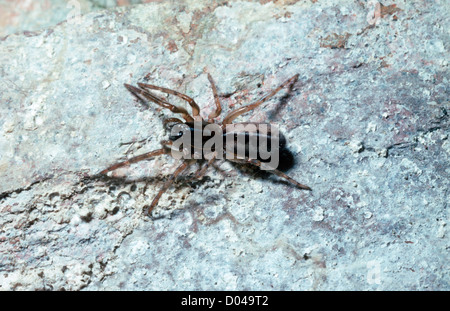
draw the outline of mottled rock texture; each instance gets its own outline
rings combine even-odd
[[[42,30],[59,23],[71,19],[88,12],[96,11],[117,6],[123,6],[141,3],[150,2],[153,0],[0,0],[0,36],[4,36],[10,34],[18,32],[26,32]]]
[[[161,1],[88,13],[43,30],[20,32],[0,38],[0,290],[24,289],[231,290],[449,290],[448,188],[450,143],[448,138],[449,88],[449,6],[443,1],[384,1],[293,1],[226,1]],[[206,72],[210,72],[216,82],[225,112],[256,100],[296,73],[301,76],[289,95],[285,90],[255,111],[238,119],[278,123],[297,162],[287,174],[312,188],[312,192],[302,191],[266,173],[220,161],[201,182],[192,179],[192,173],[182,179],[162,197],[153,221],[143,212],[177,163],[165,156],[117,170],[111,177],[99,178],[98,172],[121,159],[159,148],[159,141],[167,138],[161,119],[172,114],[153,105],[142,105],[122,85],[128,83],[146,82],[178,90],[196,99],[206,116],[215,107]],[[167,100],[180,105],[186,104],[171,95]]]

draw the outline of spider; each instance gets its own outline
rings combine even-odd
[[[140,161],[145,160],[161,155],[170,154],[175,141],[184,135],[194,135],[195,130],[194,123],[199,120],[202,127],[203,128],[210,124],[217,124],[224,130],[223,137],[227,136],[227,126],[231,124],[237,117],[258,107],[272,97],[282,89],[287,86],[291,89],[293,85],[298,79],[299,75],[297,74],[290,78],[266,95],[254,103],[234,109],[225,116],[222,122],[216,123],[214,119],[221,114],[222,108],[216,86],[209,72],[207,76],[212,88],[215,106],[215,111],[209,114],[207,121],[203,120],[200,116],[200,109],[196,102],[190,97],[179,92],[170,89],[143,83],[138,83],[138,87],[127,84],[123,84],[131,93],[139,99],[144,101],[148,100],[156,104],[173,112],[181,115],[184,121],[177,118],[168,118],[163,121],[165,126],[171,123],[171,129],[175,124],[187,126],[188,132],[179,132],[179,134],[174,136],[170,136],[168,140],[161,141],[162,148],[145,153],[115,164],[99,172],[104,175],[111,171]],[[169,188],[177,177],[187,170],[197,159],[183,159],[181,163],[165,182],[153,200],[146,213],[151,216],[154,208],[158,203],[161,197]],[[155,90],[176,96],[186,101],[190,106],[192,110],[191,116],[185,108],[171,104],[166,100],[154,94],[149,90]],[[201,165],[195,174],[195,178],[202,179],[208,168],[218,157],[217,152],[207,157],[201,153],[200,160],[203,160],[204,166]],[[261,168],[265,161],[258,157],[251,158],[247,156],[243,157],[237,157],[234,153],[231,158],[227,156],[227,160],[239,163],[246,163]],[[286,180],[298,188],[306,190],[311,190],[311,188],[298,182],[275,167],[269,171]],[[284,148],[285,142],[284,136],[280,132],[279,149]],[[257,132],[256,136],[271,136],[271,132]],[[195,148],[188,148],[189,152],[193,153]],[[248,142],[245,140],[245,146],[248,150]],[[248,123],[235,123],[238,124],[250,124]],[[283,162],[283,158],[280,158],[280,162]]]

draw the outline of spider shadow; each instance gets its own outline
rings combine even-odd
[[[230,163],[238,170],[244,174],[251,175],[253,178],[258,179],[269,180],[273,183],[281,184],[291,186],[296,187],[284,179],[279,178],[273,174],[270,170],[263,170],[258,167],[249,164],[232,162]],[[289,171],[295,166],[297,162],[293,154],[287,147],[280,150],[279,159],[279,163],[277,169],[285,174]]]
[[[286,106],[289,101],[295,94],[294,89],[292,84],[287,91],[286,94],[281,97],[280,96],[279,103],[267,114],[267,118],[269,121],[273,121],[279,115],[281,110]]]
[[[136,183],[144,182],[150,184],[164,183],[170,175],[170,173],[166,175],[150,176],[146,176],[134,178],[131,178],[127,176],[111,176],[99,174],[92,175],[83,179],[84,182],[91,181],[101,181],[107,186],[121,186],[132,185]],[[190,173],[178,176],[173,183],[175,185],[180,184],[184,184],[188,185],[194,189],[211,179],[209,176],[205,176],[201,179],[196,178],[195,173]]]
[[[136,191],[135,183],[145,183],[145,187],[140,190],[144,193],[149,185],[153,185],[156,192],[163,185],[169,176],[168,175],[148,176],[133,178],[126,176],[112,176],[97,174],[83,177],[83,182],[87,185],[94,182],[101,182],[107,188],[109,192],[116,190],[116,186],[117,188],[130,186],[131,191]],[[196,178],[195,173],[189,173],[185,175],[179,175],[170,187],[172,192],[176,193],[179,188],[189,187],[193,192],[203,184],[211,180],[210,176],[205,176],[201,179]],[[164,212],[152,214],[151,218],[155,220],[163,218],[172,217],[177,215],[179,211],[175,209],[168,215]],[[142,207],[146,216],[147,214],[146,210],[147,210],[153,198],[149,197],[149,202]],[[131,190],[134,186],[135,190]]]

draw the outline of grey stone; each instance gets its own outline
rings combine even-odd
[[[189,1],[152,3],[90,13],[40,31],[12,34],[0,39],[0,212],[0,289],[27,289],[220,290],[449,290],[448,190],[449,186],[448,99],[448,7],[442,2],[397,1],[384,3],[343,1],[216,2]],[[192,174],[182,178],[163,196],[155,211],[159,218],[151,220],[143,212],[178,162],[163,156],[119,169],[109,177],[98,177],[98,172],[121,159],[159,148],[159,140],[168,139],[161,120],[172,114],[153,105],[140,104],[122,85],[145,82],[174,89],[193,97],[203,109],[204,118],[214,109],[213,97],[205,71],[210,72],[217,84],[225,114],[232,109],[253,102],[295,74],[301,75],[289,95],[285,90],[258,109],[238,119],[278,123],[297,162],[287,174],[312,188],[313,192],[301,191],[270,175],[223,161],[208,170],[206,179],[194,182]],[[181,106],[186,104],[171,95],[168,100]]]

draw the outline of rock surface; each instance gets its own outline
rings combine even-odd
[[[0,251],[0,290],[24,289],[231,290],[449,290],[448,188],[450,143],[448,137],[449,88],[448,51],[449,8],[443,1],[432,4],[417,2],[287,1],[220,1],[211,6],[209,1],[158,2],[94,12],[40,31],[19,33],[0,38]],[[155,212],[160,216],[153,221],[143,213],[166,178],[176,168],[176,161],[165,156],[117,170],[106,179],[96,173],[121,159],[159,148],[159,141],[168,138],[161,121],[169,112],[137,102],[122,84],[143,81],[181,91],[194,98],[207,116],[214,106],[206,71],[214,77],[226,113],[231,109],[254,101],[298,72],[300,78],[289,95],[284,90],[259,109],[239,120],[268,121],[279,124],[297,161],[288,174],[314,190],[301,191],[280,180],[251,169],[220,161],[201,182],[185,176],[163,196]],[[178,98],[169,97],[170,102],[185,105]]]

